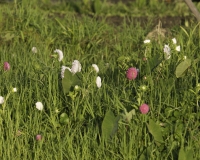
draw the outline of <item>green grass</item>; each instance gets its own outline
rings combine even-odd
[[[182,159],[187,156],[194,159],[200,159],[199,145],[200,141],[199,126],[199,97],[199,74],[200,26],[196,23],[190,24],[190,27],[178,26],[171,28],[171,35],[157,41],[152,39],[150,44],[144,44],[145,37],[152,30],[150,22],[145,28],[133,23],[128,24],[125,20],[122,25],[117,27],[110,25],[103,19],[101,21],[87,15],[93,14],[91,10],[84,8],[80,15],[74,12],[73,8],[65,3],[52,4],[44,1],[40,2],[34,1],[29,2],[24,0],[20,2],[5,3],[0,6],[0,62],[1,66],[0,71],[1,75],[0,82],[0,95],[7,99],[0,107],[0,159],[4,160],[13,159],[45,159],[49,160],[72,159],[145,159],[155,160],[168,159]],[[75,59],[80,61],[82,68],[81,73],[82,79],[79,91],[72,90],[69,95],[63,93],[62,79],[60,74],[62,65],[70,66]],[[111,139],[105,140],[102,134],[102,124],[107,111],[111,110],[115,116],[124,115],[124,110],[130,111],[135,109],[135,114],[129,123],[121,117],[118,123],[118,129]],[[184,59],[184,55],[193,62],[180,78],[176,78],[176,68]],[[137,67],[140,71],[138,76],[133,82],[126,79],[126,70],[130,67]],[[123,3],[114,5],[110,9],[97,13],[101,15],[120,15],[118,8]],[[164,44],[168,44],[171,48],[171,58],[165,61],[163,50]],[[149,113],[145,115],[140,114],[139,107],[143,103],[147,103],[150,107]],[[57,54],[53,51],[58,48],[64,52],[64,58],[60,63],[57,58],[50,57]],[[181,45],[181,52],[175,51],[172,39],[177,38],[177,45]],[[102,88],[97,88],[95,82],[97,74],[102,80]],[[35,102],[42,102],[45,108],[41,111],[36,110]],[[61,124],[60,117],[61,113],[66,113],[68,122]],[[9,62],[11,69],[5,72],[3,68],[4,62]],[[158,5],[152,5],[145,13],[155,14],[153,10]],[[92,64],[97,64],[100,70],[98,74],[93,71]],[[42,140],[38,142],[35,138],[37,134],[42,134]],[[32,53],[32,47],[37,47],[38,53]],[[131,13],[130,5],[124,14]],[[159,142],[158,133],[162,136],[163,142]],[[144,91],[140,87],[144,85],[148,88]],[[13,87],[17,87],[17,92],[12,92]],[[139,10],[143,6],[132,7]],[[169,12],[166,6],[163,10],[163,16],[165,10]],[[143,61],[143,57],[147,57],[147,61]],[[111,4],[105,1],[105,6]],[[156,68],[157,62],[161,62]]]

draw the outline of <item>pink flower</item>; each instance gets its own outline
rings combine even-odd
[[[37,136],[36,134],[36,139],[37,141],[41,141],[42,139],[42,137],[39,133]]]
[[[4,62],[4,69],[5,71],[10,70],[10,64],[8,62]]]
[[[138,72],[136,68],[132,67],[128,69],[126,75],[126,77],[130,80],[134,80],[137,76]]]
[[[147,114],[149,111],[149,106],[146,104],[142,104],[139,109],[141,110],[139,111],[143,114]]]

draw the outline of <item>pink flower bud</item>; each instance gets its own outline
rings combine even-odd
[[[130,68],[127,70],[126,77],[130,80],[134,80],[137,76],[138,72],[136,68],[130,67],[132,68]]]
[[[149,106],[146,104],[142,104],[139,109],[141,110],[139,111],[143,114],[147,114],[149,111]]]
[[[37,141],[41,141],[42,139],[42,137],[39,133],[37,136],[36,134],[36,139]]]
[[[5,71],[10,70],[10,64],[8,62],[4,62],[4,69]]]

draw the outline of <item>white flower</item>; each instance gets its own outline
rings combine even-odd
[[[13,90],[13,92],[17,92],[17,88],[13,88],[12,92]]]
[[[74,74],[77,72],[80,72],[81,70],[81,65],[79,61],[78,60],[74,60],[72,64],[71,72]]]
[[[92,64],[92,66],[96,72],[97,74],[99,72],[99,68],[96,64]]]
[[[98,88],[100,88],[102,84],[101,83],[101,78],[98,76],[96,79],[96,84]]]
[[[33,53],[37,53],[37,48],[36,47],[32,47],[32,51]]]
[[[176,46],[176,51],[180,52],[180,45],[178,46]]]
[[[43,110],[43,104],[41,102],[37,102],[36,104],[36,108],[39,110]]]
[[[183,59],[186,60],[187,58],[187,56],[184,56]]]
[[[169,59],[171,56],[171,50],[169,46],[170,45],[165,45],[164,47],[165,59]]]
[[[174,44],[178,43],[177,42],[176,38],[174,38],[172,39],[173,43]]]
[[[148,39],[143,41],[145,42],[143,43],[150,43],[150,40]]]
[[[71,69],[69,67],[63,66],[61,68],[61,78],[64,78],[64,74],[66,68],[67,69],[71,72]]]
[[[78,85],[75,85],[74,90],[78,91],[80,88]]]
[[[60,62],[63,58],[63,52],[61,50],[57,49],[53,52],[58,53],[59,57],[58,59]]]
[[[0,96],[0,104],[3,104],[4,102],[4,97]]]
[[[55,109],[55,113],[59,113],[60,112],[59,109]]]

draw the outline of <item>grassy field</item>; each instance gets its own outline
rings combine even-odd
[[[200,134],[199,130],[200,110],[200,73],[199,69],[200,61],[200,27],[193,17],[179,25],[171,24],[169,28],[163,28],[161,21],[154,29],[153,18],[158,17],[176,16],[183,17],[192,15],[186,5],[181,1],[169,3],[153,0],[148,3],[144,0],[138,0],[128,3],[112,3],[108,1],[86,1],[56,2],[44,0],[20,1],[6,2],[0,3],[0,75],[0,160],[91,160],[95,159],[122,160],[200,160]],[[122,17],[119,25],[106,19],[113,16]],[[142,24],[133,20],[137,17],[145,18],[149,19]],[[138,69],[134,73],[129,68]],[[194,4],[200,9],[200,3]],[[143,103],[148,105],[145,111]]]

